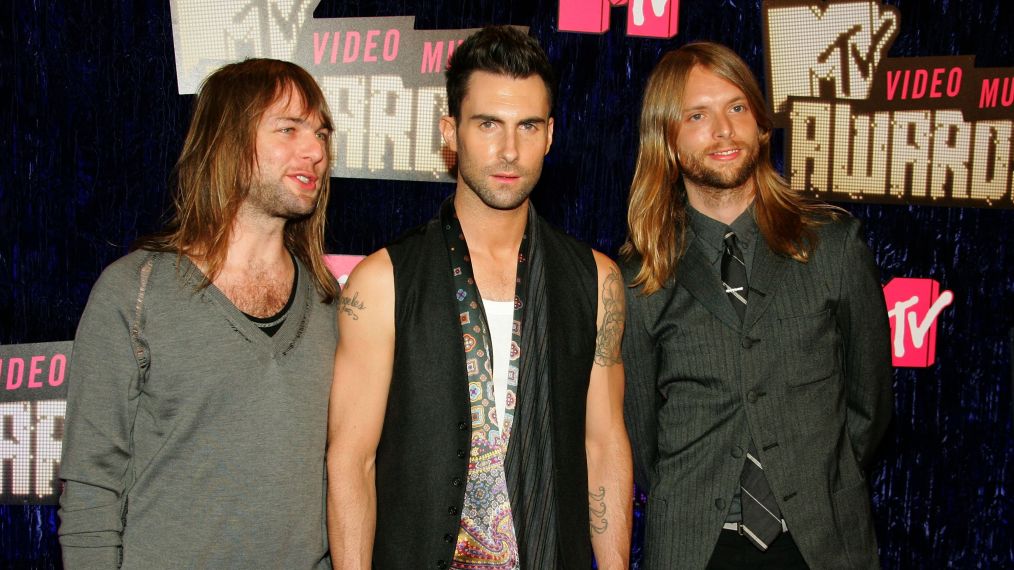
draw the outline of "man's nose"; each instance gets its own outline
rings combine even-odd
[[[716,119],[714,125],[714,135],[718,138],[729,138],[734,134],[734,130],[732,122],[730,118],[723,114],[719,114]]]
[[[301,157],[309,159],[314,163],[321,161],[326,155],[326,147],[327,141],[315,132],[310,132],[301,136],[301,145],[299,150]]]
[[[515,162],[518,158],[518,146],[517,133],[514,131],[507,131],[504,135],[500,151],[500,156],[503,161],[510,163]]]

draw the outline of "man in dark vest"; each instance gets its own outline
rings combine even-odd
[[[340,336],[330,408],[328,530],[337,569],[402,568],[589,569],[593,549],[600,568],[627,568],[631,519],[632,466],[622,412],[624,376],[619,347],[624,325],[624,294],[617,266],[605,256],[558,232],[535,214],[529,199],[552,141],[555,80],[545,54],[534,39],[509,26],[482,29],[455,50],[447,71],[448,115],[441,119],[441,135],[458,157],[456,191],[433,220],[365,259],[352,274],[341,299]]]

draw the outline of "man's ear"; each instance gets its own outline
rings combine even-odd
[[[545,154],[547,155],[551,147],[553,140],[554,125],[554,121],[553,117],[549,117],[547,123],[547,142]]]
[[[446,115],[441,117],[439,126],[443,140],[453,152],[457,152],[456,127],[456,119],[452,116]]]

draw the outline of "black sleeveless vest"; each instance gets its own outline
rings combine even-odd
[[[446,246],[437,218],[411,231],[387,248],[394,271],[396,340],[393,372],[384,425],[376,456],[377,524],[373,560],[377,570],[449,568],[457,536],[466,480],[471,426],[463,349]],[[586,397],[595,347],[595,325],[598,294],[596,265],[590,248],[561,233],[540,218],[548,292],[554,435],[560,568],[586,570],[591,567],[591,547],[588,524],[587,465],[585,450]]]

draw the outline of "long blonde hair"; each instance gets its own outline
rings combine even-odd
[[[318,113],[326,129],[332,129],[332,119],[323,93],[311,75],[296,64],[272,59],[250,59],[222,67],[205,80],[196,99],[193,118],[174,172],[174,213],[162,231],[138,239],[132,248],[199,256],[206,267],[202,288],[210,284],[224,264],[229,242],[230,231],[240,206],[248,195],[256,163],[256,130],[262,114],[279,98],[299,97],[306,113]],[[333,301],[338,291],[333,278],[323,263],[326,210],[330,187],[330,175],[325,175],[314,212],[309,216],[288,221],[284,227],[285,246],[310,269],[317,289],[326,303]]]
[[[640,122],[640,144],[628,205],[628,238],[619,252],[626,258],[642,257],[641,267],[631,285],[643,287],[644,295],[659,291],[675,274],[678,263],[687,248],[686,237],[687,214],[685,189],[680,181],[681,172],[674,143],[678,135],[687,78],[694,67],[701,66],[738,87],[745,95],[760,130],[758,163],[754,176],[757,190],[754,200],[754,211],[760,232],[772,251],[805,263],[817,244],[816,227],[839,216],[844,211],[836,207],[807,199],[791,189],[787,183],[775,170],[770,160],[770,142],[773,123],[757,82],[747,65],[729,48],[712,42],[695,42],[665,54],[652,72],[645,91]]]

